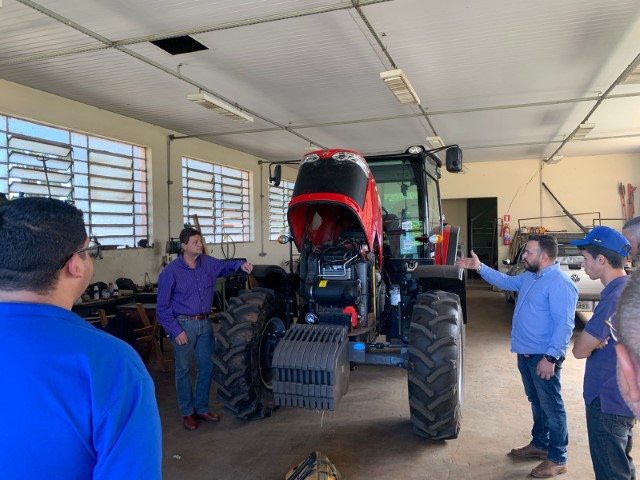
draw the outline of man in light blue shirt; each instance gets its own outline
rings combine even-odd
[[[531,404],[533,416],[532,440],[528,445],[510,450],[512,455],[522,458],[543,460],[530,474],[537,478],[549,478],[566,472],[568,436],[567,417],[561,394],[560,377],[561,369],[574,326],[575,307],[578,299],[578,291],[574,284],[555,262],[558,251],[556,238],[549,235],[531,235],[524,248],[522,257],[526,272],[516,276],[509,276],[482,264],[472,250],[471,257],[458,260],[455,265],[465,268],[475,269],[485,281],[501,289],[519,292],[513,317],[511,351],[518,354],[518,364],[527,397]]]

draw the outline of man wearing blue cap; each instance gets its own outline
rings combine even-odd
[[[632,429],[635,422],[634,415],[625,402],[618,387],[616,370],[617,366],[615,326],[613,317],[618,301],[627,283],[628,278],[624,269],[624,261],[632,246],[622,234],[608,227],[600,226],[593,229],[584,239],[570,242],[582,250],[584,258],[583,264],[586,272],[592,280],[599,279],[605,287],[601,293],[600,301],[595,309],[592,317],[574,343],[573,353],[576,358],[587,358],[584,380],[583,395],[586,406],[586,416],[590,450],[596,480],[635,479],[635,468],[630,454],[632,446]]]

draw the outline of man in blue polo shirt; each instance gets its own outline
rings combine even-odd
[[[514,456],[525,459],[543,459],[530,473],[537,478],[550,478],[567,472],[568,429],[566,412],[561,394],[560,378],[562,366],[574,325],[575,308],[578,297],[577,289],[569,277],[560,270],[559,264],[555,263],[558,252],[557,240],[552,235],[530,235],[522,256],[526,272],[511,277],[482,264],[472,250],[470,257],[458,260],[455,265],[465,268],[475,269],[485,281],[501,289],[520,292],[513,315],[511,351],[517,354],[518,364],[526,395],[531,405],[533,418],[530,443],[522,447],[513,448],[510,453]]]
[[[29,197],[10,201],[0,206],[0,325],[3,336],[0,361],[0,479],[136,479],[153,480],[161,478],[161,430],[154,385],[139,355],[126,343],[96,328],[70,311],[74,302],[85,290],[93,275],[92,258],[100,253],[100,244],[88,241],[82,212],[73,206],[54,199]]]
[[[613,315],[620,297],[627,283],[628,278],[623,267],[625,259],[632,246],[622,234],[608,227],[601,226],[593,229],[585,239],[571,242],[583,251],[585,271],[592,280],[599,279],[605,287],[601,293],[601,298],[590,321],[576,340],[572,351],[576,358],[587,358],[584,380],[583,395],[586,406],[586,416],[591,458],[597,480],[635,479],[635,468],[630,454],[632,446],[632,429],[635,422],[633,413],[626,404],[620,392],[617,382],[617,359],[615,346],[616,340]]]

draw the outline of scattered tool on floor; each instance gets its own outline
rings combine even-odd
[[[321,452],[317,451],[311,453],[299,464],[287,473],[284,480],[341,480],[341,476],[334,464]]]

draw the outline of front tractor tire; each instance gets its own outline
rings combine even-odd
[[[216,340],[214,358],[214,380],[217,385],[217,398],[223,404],[225,411],[241,419],[259,419],[270,415],[275,406],[272,388],[272,375],[271,362],[276,345],[284,335],[286,330],[283,320],[274,315],[275,307],[275,296],[273,291],[265,288],[258,288],[241,292],[239,296],[231,299],[229,308],[220,315],[220,328],[215,334]]]
[[[409,348],[408,383],[410,414],[414,432],[423,437],[434,440],[456,439],[460,429],[463,394],[463,370],[464,324],[459,297],[453,293],[442,291],[432,291],[418,296],[415,303],[411,321]]]

